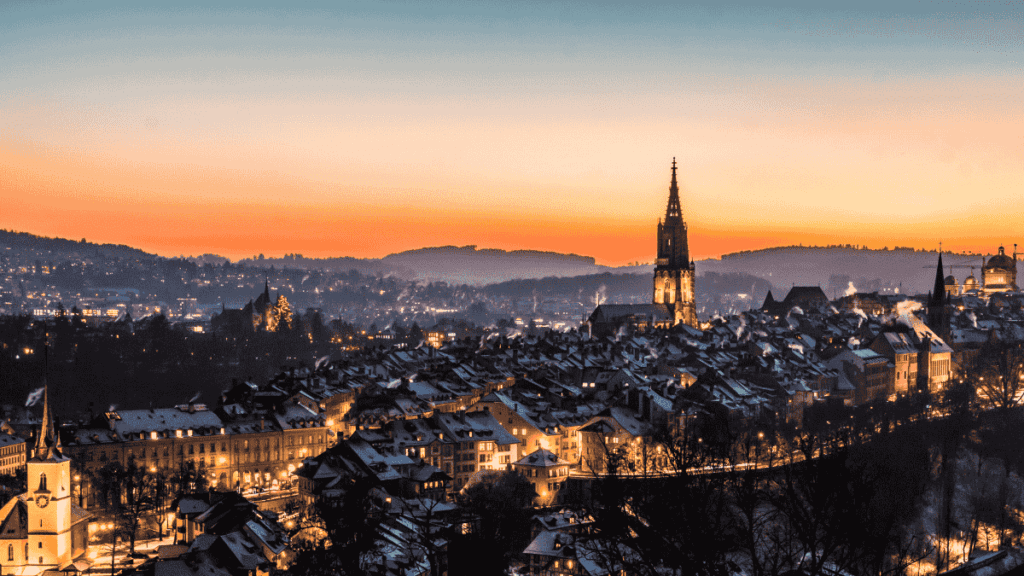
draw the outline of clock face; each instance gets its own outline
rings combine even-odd
[[[36,498],[36,503],[39,508],[44,508],[48,505],[49,501],[49,497],[45,495],[41,495]]]

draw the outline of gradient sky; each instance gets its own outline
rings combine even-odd
[[[216,253],[234,258],[291,253],[377,257],[405,249],[448,244],[576,252],[612,265],[653,260],[655,222],[664,213],[672,156],[679,160],[683,207],[695,258],[793,243],[936,247],[985,252],[1019,241],[1024,176],[1024,10],[1018,2],[930,1],[734,3],[505,2],[389,2],[236,4],[0,2],[0,228],[134,246],[165,255]]]

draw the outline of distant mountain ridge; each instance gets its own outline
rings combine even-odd
[[[839,297],[852,290],[922,293],[930,289],[934,279],[937,251],[908,248],[872,249],[850,245],[827,246],[784,246],[726,254],[720,257],[696,261],[697,273],[742,274],[762,278],[784,293],[791,285],[818,285],[831,297]],[[653,265],[615,267],[598,265],[594,257],[546,251],[492,249],[469,245],[430,247],[394,253],[381,258],[358,258],[354,257],[310,258],[295,253],[276,258],[245,258],[235,264],[264,268],[271,266],[344,272],[354,269],[365,274],[392,275],[424,281],[443,281],[453,284],[487,285],[524,279],[562,278],[606,274],[652,274]],[[44,237],[22,232],[0,230],[0,246],[49,253],[48,259],[113,257],[147,259],[167,259],[130,246]],[[953,265],[952,273],[960,284],[972,272],[980,280],[983,254],[944,252],[945,265]],[[188,258],[199,264],[221,264],[229,260],[214,253]]]
[[[431,247],[416,249],[390,254],[380,259],[344,257],[324,258],[310,258],[297,254],[289,254],[279,258],[252,258],[240,260],[239,264],[265,266],[284,266],[310,269],[317,268],[344,271],[355,269],[364,273],[393,274],[409,279],[432,281],[443,281],[453,284],[482,285],[520,279],[576,276],[608,272],[625,273],[647,271],[650,267],[612,267],[597,265],[594,257],[537,250],[504,250],[467,245]]]

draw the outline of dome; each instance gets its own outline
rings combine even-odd
[[[1000,269],[1009,269],[1014,268],[1016,263],[1014,258],[1006,255],[1002,246],[1000,246],[998,254],[990,258],[986,263],[984,267],[985,270]]]
[[[956,286],[957,282],[954,276],[950,275],[945,277],[944,282],[946,286]]]
[[[965,279],[964,286],[977,286],[977,281],[973,274],[969,276],[969,277]]]

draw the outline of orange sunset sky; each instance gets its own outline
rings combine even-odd
[[[460,3],[345,3],[324,7],[151,4],[12,3],[0,7],[0,229],[129,245],[168,256],[216,253],[235,259],[256,254],[377,257],[407,249],[448,244],[579,253],[611,266],[653,259],[655,222],[664,213],[672,158],[677,158],[684,213],[695,259],[784,244],[868,244],[990,252],[1020,240],[1020,201],[1024,193],[1024,18],[1016,5],[939,2],[860,2],[823,8],[814,3],[650,3],[631,8],[608,2]]]

